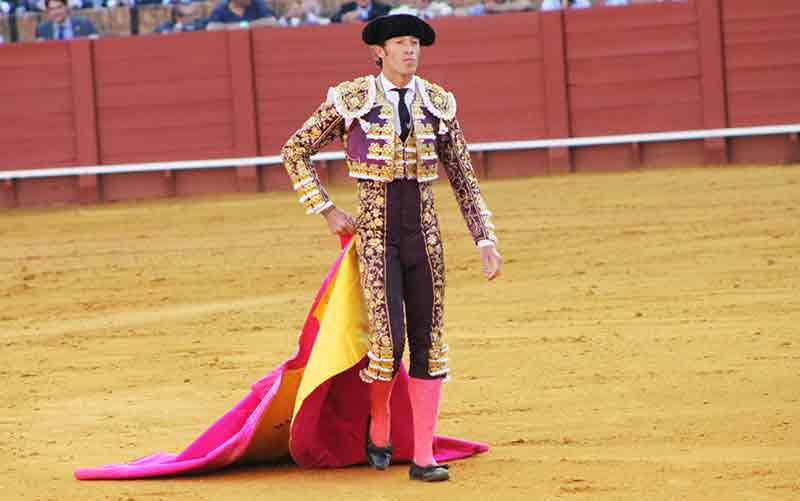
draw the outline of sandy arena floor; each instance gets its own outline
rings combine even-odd
[[[454,380],[445,389],[439,432],[490,442],[490,453],[453,464],[454,481],[436,486],[409,482],[404,464],[382,474],[363,467],[307,472],[292,466],[239,468],[208,476],[120,482],[78,482],[72,478],[73,468],[129,460],[157,451],[178,451],[243,396],[251,383],[293,352],[295,337],[312,296],[338,249],[318,217],[305,217],[293,194],[283,193],[0,212],[0,346],[2,350],[0,420],[0,500],[263,499],[386,500],[405,499],[502,500],[590,499],[595,500],[735,500],[800,499],[800,170],[796,167],[649,170],[613,175],[581,175],[483,183],[484,191],[495,214],[507,271],[501,281],[487,283],[446,183],[436,185],[448,266],[447,335],[453,351]],[[345,208],[352,208],[352,189],[338,188],[332,194]]]

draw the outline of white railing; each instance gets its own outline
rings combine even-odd
[[[668,132],[554,139],[476,143],[471,143],[468,150],[477,152],[505,151],[562,147],[574,147],[703,139],[800,133],[800,124],[788,125],[696,130]],[[281,156],[270,156],[163,162],[31,169],[0,171],[0,180],[72,176],[180,170],[209,169],[236,166],[277,165],[282,163]],[[344,151],[317,154],[312,160],[340,160],[345,158]]]

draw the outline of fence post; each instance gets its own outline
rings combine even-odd
[[[696,0],[700,54],[701,81],[703,116],[703,128],[727,128],[728,120],[724,71],[723,30],[721,12],[721,0]],[[728,163],[727,141],[725,138],[704,139],[705,149],[705,163],[719,165]]]
[[[565,15],[560,11],[539,13],[541,43],[543,58],[543,70],[545,97],[545,113],[548,138],[565,138],[571,135],[566,63],[565,30]],[[566,147],[548,148],[548,172],[570,172],[572,168],[570,150]]]
[[[234,135],[234,151],[238,157],[250,157],[258,155],[256,120],[256,108],[253,75],[252,43],[251,30],[234,30],[228,32],[228,56],[230,60]],[[259,188],[258,171],[258,166],[245,166],[236,168],[239,192],[257,192]]]
[[[77,162],[81,165],[97,165],[99,161],[96,109],[92,52],[92,41],[85,39],[77,39],[69,42],[71,64],[73,99],[75,118]],[[95,203],[102,201],[102,192],[98,175],[80,175],[79,180],[79,202],[84,204]]]

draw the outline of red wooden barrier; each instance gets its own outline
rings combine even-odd
[[[702,65],[698,54],[699,42],[697,14],[693,2],[657,5],[637,5],[624,8],[602,8],[572,11],[565,14],[566,44],[569,101],[572,135],[581,136],[696,129],[704,128],[702,91]],[[702,163],[702,151],[683,142],[679,145],[667,142],[637,145],[615,145],[581,148],[574,150],[574,166],[576,170],[611,170],[632,168],[645,164]]]
[[[574,11],[444,19],[433,21],[438,34],[436,47],[423,50],[420,75],[451,89],[458,97],[459,117],[470,142],[649,132],[799,122],[800,106],[796,98],[800,85],[800,58],[794,50],[800,7],[792,0],[697,0],[693,1]],[[368,49],[360,43],[360,26],[332,26],[148,36],[0,46],[0,169],[12,169],[266,155],[276,154],[283,143],[324,98],[328,87],[355,76],[377,72]],[[481,176],[500,177],[588,170],[609,170],[665,165],[737,162],[786,162],[798,159],[797,135],[669,142],[473,154],[474,165]],[[0,206],[85,202],[229,191],[288,189],[288,179],[281,168],[242,167],[225,169],[125,174],[29,180],[0,184]],[[341,161],[320,165],[322,179],[332,183],[349,181]]]
[[[250,62],[250,37],[247,31],[176,34],[168,37],[146,36],[136,38],[100,40],[94,44],[100,160],[105,164],[186,159],[254,156],[258,154],[255,132],[255,118],[252,100],[252,66]],[[256,190],[252,169],[231,169],[188,172],[141,173],[103,176],[103,195],[107,200],[232,191],[242,188],[248,191]]]
[[[797,123],[800,119],[800,100],[796,99],[800,92],[800,52],[794,50],[797,44],[800,21],[800,4],[792,0],[771,0],[767,2],[752,2],[745,0],[722,0],[723,35],[725,56],[725,74],[728,106],[731,126],[747,126],[767,123],[772,124]],[[784,163],[798,160],[797,135],[772,137],[759,140],[752,138],[738,138],[731,141],[731,160],[736,163],[750,163],[765,162]]]
[[[10,169],[67,166],[93,160],[89,136],[94,135],[90,119],[77,116],[86,111],[87,101],[87,78],[86,53],[89,47],[85,41],[37,44],[1,45],[0,50],[0,109],[0,148],[3,168]],[[2,198],[3,205],[32,205],[75,202],[79,196],[78,179],[42,179],[17,181],[13,185],[6,183]],[[78,126],[88,126],[87,134],[78,133]]]

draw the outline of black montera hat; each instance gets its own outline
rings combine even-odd
[[[433,44],[436,36],[432,27],[422,19],[416,16],[408,14],[394,14],[379,17],[373,20],[366,25],[362,32],[362,40],[368,45],[379,45],[391,38],[401,36],[413,36],[419,39],[422,46],[429,46]]]

